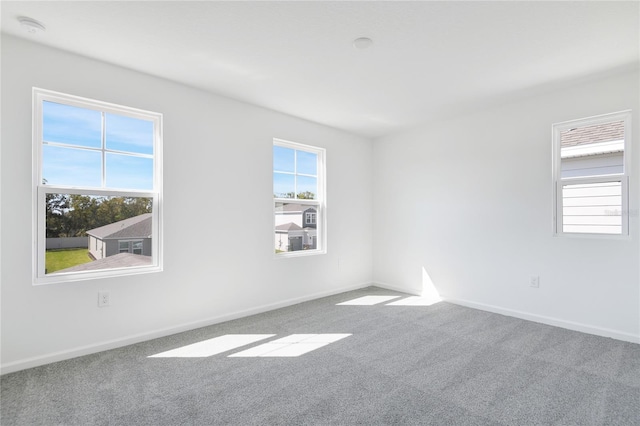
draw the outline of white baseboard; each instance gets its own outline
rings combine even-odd
[[[549,317],[487,304],[442,296],[444,301],[463,306],[527,320],[581,332],[615,339],[635,343],[640,343],[640,335],[620,331],[581,323]]]
[[[447,302],[486,311],[536,322],[572,330],[634,343],[640,343],[640,335],[620,331],[556,318],[506,308],[462,299],[451,298],[441,294],[442,299]],[[416,295],[420,295],[418,290],[403,288],[402,287],[381,282],[375,282],[374,286],[382,288]]]
[[[78,347],[71,349],[20,360],[0,365],[0,374],[6,374],[22,370],[82,356],[113,349],[182,332],[196,329],[277,309],[345,292],[368,287],[374,284],[368,283],[367,284],[353,285],[316,293],[260,306],[228,314],[151,331],[128,336],[121,338],[89,345]]]

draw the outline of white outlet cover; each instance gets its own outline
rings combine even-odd
[[[101,307],[105,307],[110,305],[110,297],[109,292],[105,291],[101,291],[99,292],[98,293],[98,306]]]
[[[530,279],[530,287],[539,288],[540,283],[540,279],[539,276],[531,276]]]

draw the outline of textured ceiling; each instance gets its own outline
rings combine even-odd
[[[376,137],[403,130],[412,126],[533,93],[557,84],[615,70],[639,67],[639,2],[205,2],[177,1],[113,2],[69,1],[21,2],[2,1],[1,6],[3,32],[168,79],[362,135]],[[47,32],[35,35],[26,33],[17,23],[17,16],[28,16],[45,24]],[[355,50],[351,41],[362,36],[373,38],[374,44],[367,50]]]

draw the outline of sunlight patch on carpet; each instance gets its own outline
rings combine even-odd
[[[209,357],[217,354],[235,349],[271,337],[275,336],[275,334],[229,334],[188,345],[161,353],[149,356],[149,358],[194,358]]]
[[[370,296],[365,296],[354,299],[349,301],[339,303],[336,305],[374,305],[385,302],[395,299],[399,298],[401,296],[390,296],[368,295]]]
[[[294,334],[289,336],[266,343],[234,354],[229,355],[229,357],[296,357],[307,353],[352,335],[350,334]]]

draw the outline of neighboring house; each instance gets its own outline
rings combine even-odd
[[[96,260],[101,259],[121,253],[130,253],[138,255],[151,256],[152,222],[152,215],[150,212],[87,231],[89,238],[89,253]]]
[[[282,251],[294,251],[317,248],[317,210],[311,206],[292,203],[277,203],[275,213],[275,249]]]
[[[561,160],[562,169],[561,173],[563,178],[612,174],[623,172],[624,158],[624,125],[621,121],[571,129],[561,133]]]

